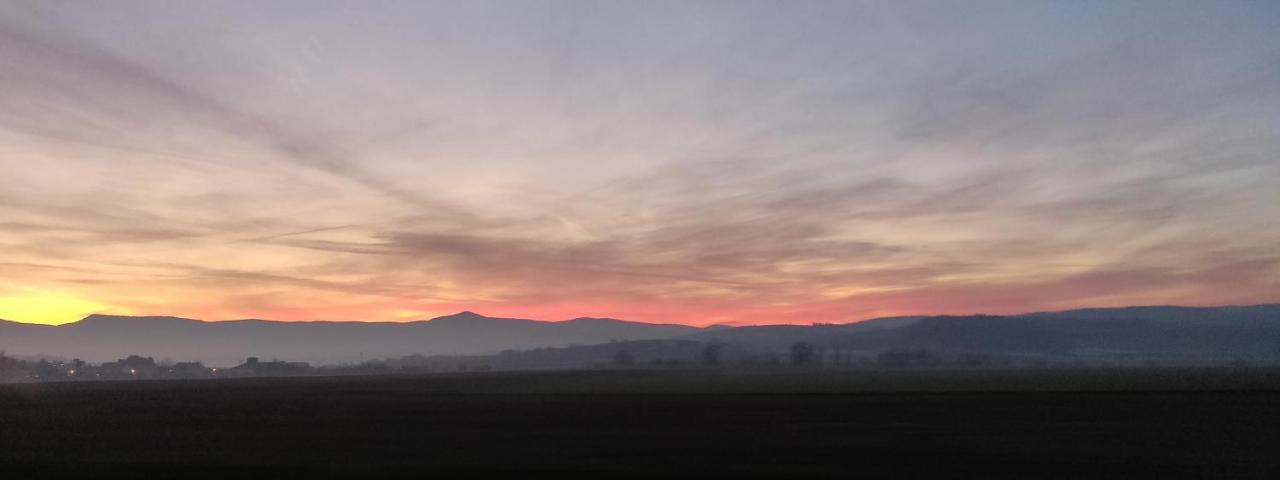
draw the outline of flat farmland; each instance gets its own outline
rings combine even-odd
[[[1280,396],[1274,371],[1169,371],[843,372],[783,372],[761,373],[630,371],[441,374],[412,376],[321,377],[188,381],[88,382],[0,385],[0,465],[20,478],[136,476],[303,478],[356,475],[414,477],[438,473],[450,477],[538,473],[580,477],[710,477],[733,476],[888,477],[1119,478],[1123,477],[1280,478]]]

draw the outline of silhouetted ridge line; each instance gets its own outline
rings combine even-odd
[[[289,322],[263,320],[205,321],[175,317],[136,317],[112,315],[91,315],[77,322],[56,326],[9,323],[0,324],[0,350],[22,355],[70,355],[93,361],[104,362],[134,354],[201,362],[216,366],[233,366],[249,357],[278,358],[321,364],[357,363],[361,358],[378,358],[430,354],[434,355],[483,354],[507,350],[594,344],[618,341],[670,338],[700,330],[696,327],[611,320],[588,320],[568,322],[489,317],[465,310],[459,313],[416,322]]]
[[[720,354],[766,365],[787,356],[794,347],[819,362],[839,358],[842,366],[890,354],[889,364],[921,365],[953,360],[985,365],[993,361],[1023,364],[1107,364],[1126,365],[1265,364],[1280,363],[1280,304],[1199,308],[1154,306],[1003,315],[890,317],[845,324],[779,325],[703,328],[589,317],[558,321],[489,317],[470,311],[414,322],[282,322],[265,320],[207,321],[167,316],[137,317],[94,314],[74,323],[55,326],[0,322],[0,349],[11,354],[69,356],[100,362],[139,355],[224,366],[237,365],[247,357],[277,358],[322,365],[355,363],[366,359],[414,356],[477,356],[542,349],[614,345],[608,348],[555,351],[512,357],[487,363],[519,368],[520,362],[548,366],[611,363],[621,345],[632,342],[633,351],[624,352],[631,362],[698,363],[685,357],[716,354],[701,347],[720,349]]]

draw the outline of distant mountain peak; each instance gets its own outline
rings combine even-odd
[[[495,320],[495,318],[482,315],[472,311],[466,310],[454,314],[437,317],[428,320],[428,322],[435,323],[459,323]]]
[[[120,315],[98,314],[91,314],[73,324],[100,324],[150,322],[199,322],[199,320],[194,320],[185,318],[169,316],[132,316]]]

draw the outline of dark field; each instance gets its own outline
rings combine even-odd
[[[819,372],[815,373],[605,372],[455,374],[409,377],[347,377],[186,381],[101,382],[0,385],[0,464],[5,478],[92,477],[116,473],[187,478],[311,478],[349,474],[400,476],[441,473],[441,478],[534,472],[591,477],[606,474],[657,478],[761,475],[809,477],[945,477],[1072,478],[1123,477],[1280,478],[1280,376],[1274,371],[1229,372],[1205,370],[1116,371],[1045,371],[1015,372]]]

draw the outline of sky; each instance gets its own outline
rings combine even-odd
[[[813,2],[697,1],[322,2],[318,1],[0,1],[0,319],[57,324],[97,313],[236,319],[409,321],[469,310],[492,316],[553,319],[587,316],[700,325],[837,322],[891,315],[997,313],[1143,304],[1217,305],[1280,302],[1280,5],[1274,2],[1082,1]]]

